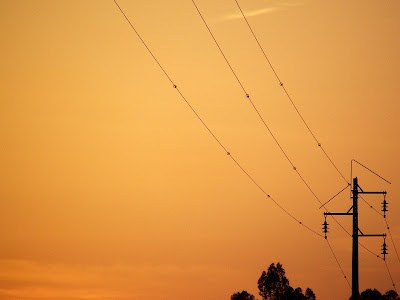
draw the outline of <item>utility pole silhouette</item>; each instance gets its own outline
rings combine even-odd
[[[383,194],[384,196],[383,207],[384,216],[385,218],[387,209],[386,206],[386,197],[387,191],[377,192],[373,192],[363,191],[361,187],[359,186],[357,176],[353,180],[352,198],[353,202],[353,206],[345,213],[336,213],[324,212],[325,221],[323,224],[323,228],[325,235],[325,239],[327,238],[326,234],[328,231],[328,225],[329,225],[326,221],[326,216],[331,215],[353,215],[352,247],[352,300],[359,300],[360,297],[359,292],[359,272],[358,241],[358,237],[375,237],[379,236],[384,238],[384,240],[381,254],[383,254],[384,261],[387,253],[387,249],[385,241],[386,237],[386,234],[365,234],[359,229],[358,222],[358,200],[359,194]]]

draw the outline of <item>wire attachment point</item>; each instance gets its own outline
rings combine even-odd
[[[388,203],[385,198],[386,198],[386,194],[384,194],[384,199],[382,203],[382,210],[380,211],[383,211],[383,217],[386,218],[386,212],[388,211],[387,206]]]
[[[383,240],[382,250],[381,254],[383,254],[383,259],[385,262],[385,258],[386,254],[388,254],[387,250],[387,246],[385,242],[386,238],[386,235],[383,236],[384,242]]]
[[[324,235],[325,239],[327,239],[328,227],[329,224],[327,223],[326,218],[326,214],[325,216],[325,220],[323,224],[322,223],[323,227],[323,229],[322,227],[325,237]]]

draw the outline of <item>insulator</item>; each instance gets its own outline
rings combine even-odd
[[[387,205],[388,203],[385,199],[382,203],[382,211],[387,211]]]
[[[327,239],[327,235],[326,235],[328,232],[328,225],[329,225],[326,220],[326,216],[325,219],[325,220],[323,224],[322,223],[323,227],[322,228],[325,235],[325,239]]]
[[[386,212],[388,211],[387,206],[388,203],[384,197],[384,199],[382,203],[382,208],[381,212],[382,210],[384,214],[384,217],[386,217]]]
[[[388,254],[387,250],[387,246],[385,242],[385,238],[386,238],[384,235],[384,241],[382,247],[381,251],[382,250],[381,254],[383,254],[383,259],[385,260],[386,253],[387,254]]]

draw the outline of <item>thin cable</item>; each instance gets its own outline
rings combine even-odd
[[[267,193],[265,191],[252,177],[237,161],[231,154],[228,154],[235,163],[251,181],[260,189],[262,193],[263,193],[271,200],[282,210],[289,216],[294,220],[300,225],[304,227],[316,235],[320,237],[323,237],[323,235],[317,232],[306,225],[301,221],[295,217],[284,208],[271,196]]]
[[[395,244],[394,241],[393,237],[392,236],[391,231],[386,218],[385,217],[385,221],[387,229],[389,233],[390,238],[392,242],[393,246],[395,250],[396,255],[399,262],[400,262],[400,258]]]
[[[335,259],[338,266],[339,266],[340,270],[346,281],[349,286],[350,290],[351,289],[351,285],[341,266],[331,246],[328,239],[326,239],[328,245]]]
[[[336,170],[346,182],[347,183],[349,184],[345,177],[342,173],[337,167],[330,157],[324,149],[307,123],[297,107],[291,97],[287,90],[284,86],[276,71],[265,52],[259,41],[246,17],[237,0],[235,0],[236,3],[247,25],[259,47],[274,74],[278,81],[280,86],[282,87],[284,91],[294,108],[306,127],[311,135],[323,152],[333,166]]]
[[[260,113],[249,95],[228,60],[218,42],[214,36],[211,30],[199,9],[194,0],[192,2],[196,9],[203,22],[211,36],[219,50],[234,76],[251,104],[264,125],[267,130],[270,134],[279,148],[286,158],[289,163],[312,194],[319,203],[319,204],[323,206],[328,213],[329,211],[324,205],[297,169],[289,157],[286,152],[280,144],[275,136]],[[351,236],[350,232],[345,229],[336,219],[336,218],[332,216],[333,220],[350,236]],[[324,150],[323,151],[330,161],[333,163],[329,157]],[[350,186],[350,184],[343,175],[342,176]],[[341,171],[336,168],[339,172]],[[284,85],[281,83],[282,87]],[[372,252],[366,248],[368,251]]]
[[[380,255],[375,253],[359,242],[358,243],[359,245],[371,254],[377,258],[383,259]]]
[[[249,93],[248,95],[243,85],[232,67],[218,43],[202,14],[196,4],[194,0],[192,2],[207,29],[223,57],[244,92],[246,96],[249,100],[254,109],[264,125],[287,160],[303,182],[315,198],[324,208],[328,212],[330,211],[325,207],[321,201],[297,169],[289,157],[286,152],[280,144],[275,136],[258,110],[254,103],[251,99]],[[337,221],[335,217],[332,217],[337,224],[350,236],[352,235]]]
[[[195,7],[203,21],[208,30],[214,41],[218,47],[225,60],[239,84],[246,95],[246,96],[248,95],[244,87],[233,69],[223,52],[215,38],[211,31],[202,15],[197,6],[195,2],[192,0],[193,3]]]
[[[231,65],[228,60],[219,44],[208,25],[199,9],[194,0],[191,0],[208,31],[215,43],[224,59],[241,88],[255,110],[264,125],[268,131],[271,135],[275,142],[277,144],[281,151],[292,166],[296,171],[295,167],[290,159],[284,150],[271,130],[263,118],[253,102],[250,97],[236,73]]]
[[[279,84],[283,89],[286,95],[290,101],[294,108],[306,127],[313,138],[331,164],[336,170],[348,185],[342,190],[327,202],[320,207],[324,207],[326,210],[325,205],[339,194],[345,190],[349,186],[351,186],[351,183],[347,181],[347,180],[343,174],[338,168],[322,146],[298,109],[289,93],[282,82],[260,43],[252,28],[247,19],[237,0],[235,1],[245,21],[267,62],[274,74],[277,79]],[[350,288],[351,286],[344,273],[336,257],[328,240],[327,240],[329,247],[334,255],[335,259],[339,266]],[[360,243],[359,243],[362,247],[375,256],[379,258],[381,256],[377,255]],[[312,193],[315,195],[311,190],[309,186],[298,172],[300,177]],[[394,288],[395,286],[389,270],[385,261],[386,266],[392,281]],[[380,214],[373,206],[369,205],[365,199],[361,198],[363,200],[373,209]],[[370,171],[379,177],[388,182],[388,181],[374,172],[367,168]],[[333,219],[350,235],[338,221],[334,217]],[[396,248],[395,248],[397,256],[400,261]],[[363,164],[362,166],[366,168]]]
[[[387,270],[392,283],[393,287],[397,294],[397,290],[395,284],[393,280],[393,278],[390,271],[386,261],[384,261],[385,265]]]
[[[351,185],[348,185],[339,192],[331,198],[320,207],[321,208],[327,204],[336,197],[350,186]]]
[[[353,161],[357,162],[359,164],[376,175],[381,178],[385,181],[388,182],[388,181],[377,174],[368,168],[357,161],[353,159],[351,160],[350,173],[350,178],[352,178],[353,170]],[[397,257],[400,263],[400,259],[397,250],[396,246],[392,237],[388,223],[386,218],[384,218],[386,225],[387,228],[389,232],[393,246],[394,246]],[[382,216],[384,216],[382,214],[371,205],[360,195],[359,194],[359,198],[360,198],[372,209],[377,213]],[[379,255],[374,253],[359,242],[360,247],[361,246],[373,255],[379,258],[383,258]],[[351,184],[352,189],[353,189],[353,185]],[[350,192],[350,197],[351,195],[351,190]]]
[[[129,24],[143,44],[148,51],[159,66],[168,79],[173,85],[173,88],[177,89],[178,92],[185,102],[207,130],[217,142],[227,155],[229,155],[235,163],[255,185],[285,213],[299,224],[314,234],[320,237],[324,237],[317,232],[306,225],[290,213],[284,208],[274,199],[261,188],[261,187],[237,161],[227,150],[198,114],[174,83],[165,70],[150,50],[147,45],[141,37],[116,1],[117,0],[113,0]],[[351,234],[339,223],[335,220],[349,235]],[[374,255],[374,253],[361,244],[360,245]]]
[[[303,223],[302,221],[295,217],[286,209],[274,199],[267,193],[265,191],[251,176],[239,163],[230,153],[227,149],[216,136],[206,124],[189,102],[169,76],[165,70],[150,50],[146,44],[118,4],[116,0],[114,0],[115,3],[136,34],[139,38],[148,51],[152,56],[173,86],[191,110],[206,129],[212,136],[214,139],[224,151],[242,171],[261,191],[264,194],[270,199],[285,213],[299,224],[314,234],[322,238],[323,236]]]
[[[383,214],[380,212],[375,208],[366,200],[362,197],[361,196],[360,194],[359,197],[360,198],[374,211],[378,214],[383,217]]]
[[[382,214],[369,203],[360,195],[359,194],[359,198],[360,198],[372,209],[377,213],[382,216],[383,216]],[[350,179],[352,179],[353,167],[353,159],[351,160],[350,175]],[[353,187],[351,183],[350,182],[351,187],[350,194],[350,198],[352,194],[352,189]]]
[[[375,175],[389,184],[391,184],[391,182],[390,182],[378,174],[367,167],[356,160],[354,159],[351,160],[357,163],[369,171]]]
[[[154,55],[145,42],[136,30],[135,28],[123,11],[116,1],[117,0],[114,0],[115,3],[131,27],[135,32],[140,40],[141,40],[143,44],[156,62],[168,79],[172,84],[174,84],[172,80]]]
[[[191,0],[208,31],[211,36],[227,64],[235,77],[258,116],[269,133],[287,160],[303,182],[310,191],[320,204],[322,203],[306,181],[305,180],[297,169],[289,157],[286,152],[280,144],[278,140],[262,116],[254,103],[251,99],[249,94],[246,91],[244,87],[224,53],[221,48],[219,44],[208,25],[199,9],[196,4],[194,0]]]

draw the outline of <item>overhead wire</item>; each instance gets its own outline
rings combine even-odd
[[[228,66],[236,79],[242,90],[265,127],[285,157],[302,181],[317,200],[325,209],[327,212],[328,210],[315,193],[295,166],[284,149],[283,148],[274,134],[264,119],[249,95],[246,90],[223,51],[203,16],[199,9],[194,0],[192,2],[207,29],[215,43]],[[332,248],[328,242],[330,249],[334,256],[337,263],[343,274],[344,274],[339,262],[335,254],[334,253]],[[337,220],[333,217],[336,223],[349,235],[351,235]],[[339,195],[344,189],[338,193]],[[349,184],[345,189],[351,185]],[[280,86],[283,86],[282,82]],[[345,275],[346,281],[347,279]]]
[[[372,205],[360,195],[359,194],[359,198],[364,201],[365,204],[375,212],[381,216],[383,217],[383,214],[379,211]]]
[[[320,204],[324,206],[321,201],[301,174],[292,161],[289,157],[287,153],[279,142],[276,136],[272,131],[252,100],[250,96],[247,92],[244,86],[227,58],[215,37],[212,32],[206,21],[194,0],[191,0],[208,31],[215,43],[224,59],[238,83],[242,89],[246,97],[249,101],[256,113],[267,130],[280,150],[294,170],[308,189]]]
[[[250,25],[237,0],[235,1],[256,41],[277,79],[279,83],[301,119],[308,130],[326,157],[348,185],[325,203],[322,203],[318,197],[295,166],[267,124],[249,95],[227,58],[200,11],[194,0],[191,0],[211,36],[232,73],[252,106],[267,130],[281,151],[298,175],[302,181],[317,200],[325,210],[329,212],[325,205],[352,184],[347,180],[343,174],[338,168],[316,137],[298,109],[279,77],[277,73],[273,67]],[[376,257],[380,258],[380,255],[375,253],[359,242],[359,245]],[[337,224],[350,236],[352,235],[337,221],[335,217],[332,217]],[[333,251],[332,246],[330,248],[341,270],[342,269]]]
[[[351,285],[341,266],[334,251],[333,250],[332,246],[330,244],[328,239],[326,239],[327,243],[338,266],[341,272],[344,277],[344,278],[348,284],[351,290]]]
[[[192,2],[204,24],[215,43],[220,52],[228,66],[244,93],[246,97],[249,101],[253,108],[279,148],[301,180],[319,203],[328,213],[329,211],[318,197],[293,163],[286,152],[280,144],[278,140],[272,131],[267,124],[249,95],[246,90],[223,51],[207,23],[196,3],[194,0]],[[349,237],[351,234],[336,218],[332,216],[332,218],[342,229],[342,230],[346,232]],[[366,249],[375,256],[380,256],[375,254],[364,246],[359,244]],[[350,184],[346,179],[346,183],[350,186]]]
[[[392,285],[394,289],[396,292],[397,294],[397,289],[393,279],[392,275],[390,271],[387,263],[385,259],[384,262],[389,275],[390,279],[392,283]]]
[[[264,49],[258,39],[242,9],[237,0],[234,0],[236,3],[247,25],[259,47],[263,55],[274,74],[280,86],[281,86],[292,105],[313,138],[317,144],[323,152],[332,165],[341,176],[345,180],[347,184],[351,184],[347,180],[343,174],[338,168],[322,146],[322,145],[319,141],[316,136],[311,129],[298,109],[289,93],[285,87],[283,83],[265,52]]]
[[[357,163],[361,166],[363,167],[386,182],[390,184],[392,184],[391,183],[375,172],[365,166],[354,159],[352,159],[350,163],[350,178],[352,178],[353,174],[353,161]],[[365,204],[367,205],[378,214],[382,216],[383,218],[383,214],[379,211],[372,205],[360,195],[359,194],[359,198],[364,201]]]
[[[321,206],[320,208],[323,207],[330,201],[342,192],[349,186],[351,186],[351,184],[346,178],[343,174],[338,168],[321,144],[301,113],[294,102],[288,91],[284,85],[277,72],[273,66],[264,49],[258,39],[253,29],[243,11],[238,1],[239,0],[234,0],[239,9],[241,14],[253,36],[261,51],[264,57],[274,74],[279,84],[282,88],[297,113],[307,129],[317,144],[331,164],[348,185],[337,194]],[[390,182],[357,161],[356,162],[376,175],[387,182],[390,183]],[[359,197],[367,204],[376,212],[381,215],[383,215],[371,205],[361,196]],[[375,256],[381,257],[370,250],[360,243],[359,243],[363,248]],[[340,223],[333,218],[347,233],[347,234],[351,236],[349,232],[342,227]],[[300,177],[310,190],[310,188],[301,175],[299,174]],[[395,250],[397,255],[397,249]],[[220,49],[221,53],[223,51]],[[394,241],[391,242],[394,244]]]
[[[398,261],[400,262],[400,258],[399,254],[397,250],[396,244],[393,238],[386,216],[380,212],[367,201],[360,195],[358,196],[372,209],[378,214],[384,218],[386,229],[388,230],[390,239],[395,250],[396,256]],[[390,182],[363,164],[354,159],[352,159],[350,163],[350,178],[352,178],[353,170],[353,162],[355,162],[370,172],[389,184],[391,184],[391,182]],[[381,258],[378,254],[377,257]]]
[[[179,89],[150,49],[147,45],[117,2],[118,1],[114,0],[116,5],[138,37],[142,43],[158,65],[167,78],[178,92],[182,98],[199,120],[202,124],[224,151],[242,171],[260,190],[264,194],[272,201],[285,213],[300,225],[307,229],[307,230],[320,237],[324,237],[323,236],[303,223],[299,219],[295,217],[286,209],[267,193],[265,191],[254,179],[239,163],[231,154],[211,130],[199,115]],[[265,122],[262,118],[249,96],[230,65],[227,60],[225,56],[224,57],[231,69],[246,95],[249,99],[256,111],[259,115],[265,124],[265,126],[269,129]],[[330,244],[328,243],[329,247],[332,252],[339,267],[347,282],[349,283]],[[280,147],[282,152],[284,153],[288,160],[292,165],[294,169],[299,175],[304,182],[311,191],[310,188],[291,162],[289,158],[281,147]],[[361,244],[360,245],[370,252],[375,255],[374,253]],[[349,234],[341,224],[336,221],[345,231]],[[391,277],[390,272],[387,266],[390,277]],[[213,37],[215,42],[218,44],[214,37]],[[275,138],[274,138],[279,146],[280,146]],[[223,55],[224,55],[221,49],[220,50]],[[203,19],[204,23],[206,21]],[[323,150],[325,154],[327,153]],[[193,0],[193,4],[195,4]],[[396,251],[397,254],[397,248]]]
[[[317,236],[323,238],[322,234],[319,233],[303,223],[300,219],[297,218],[285,208],[278,202],[260,186],[252,176],[243,167],[233,156],[222,143],[213,132],[207,125],[180,90],[154,55],[133,25],[116,0],[113,0],[118,8],[138,37],[147,50],[151,55],[166,76],[168,80],[172,83],[172,87],[177,90],[177,91],[181,97],[202,124],[211,135],[214,139],[224,151],[247,177],[257,186],[260,191],[276,205],[287,215],[292,219],[312,233]]]
[[[393,246],[395,250],[396,255],[399,262],[400,262],[400,257],[393,239],[391,231],[388,223],[386,218],[384,218],[386,225],[387,229],[389,233],[390,238]]]
[[[321,206],[318,208],[321,208],[325,206],[327,204],[332,200],[335,198],[345,190],[350,187],[349,186],[348,184],[347,186],[340,191],[327,201]]]
[[[364,168],[378,177],[389,184],[391,184],[391,182],[390,182],[378,174],[367,167],[361,163],[354,159],[352,159],[351,162],[355,161],[353,162],[355,162]]]

